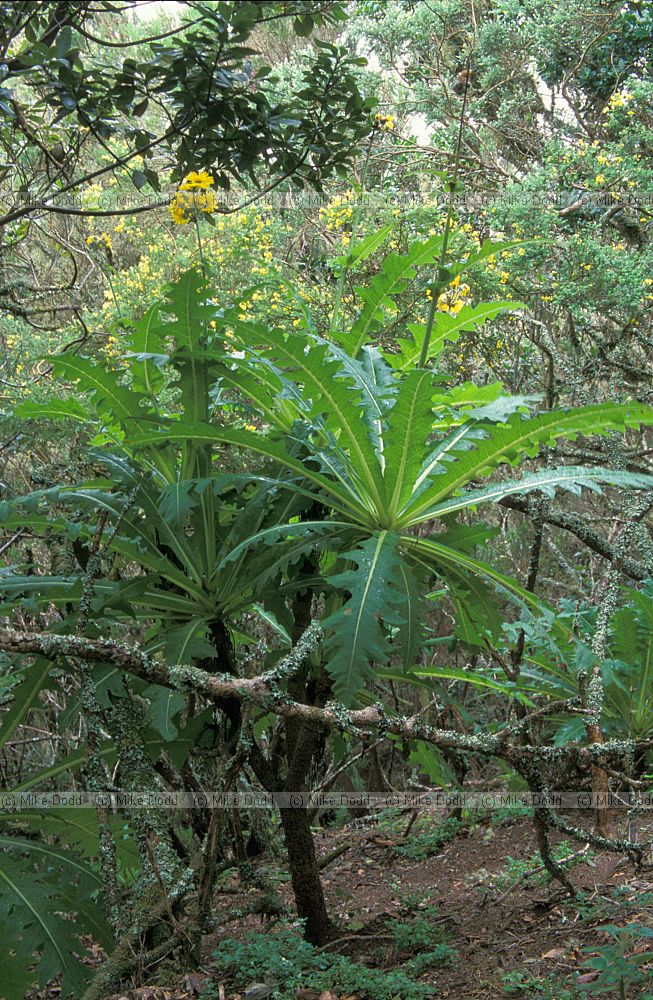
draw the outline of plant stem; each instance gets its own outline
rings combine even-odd
[[[351,253],[355,245],[362,212],[362,195],[364,194],[368,168],[373,144],[373,136],[368,146],[361,176],[359,199],[352,220],[352,229],[348,252]],[[334,333],[339,318],[344,290],[344,286],[349,267],[345,265],[342,269],[336,289],[334,306],[329,329]]]
[[[459,122],[453,173],[451,180],[447,182],[448,188],[448,205],[442,244],[438,262],[438,276],[432,287],[432,296],[426,321],[424,338],[418,364],[419,369],[426,367],[428,353],[437,307],[438,298],[443,288],[448,282],[443,276],[453,216],[453,196],[456,191],[459,173],[465,110],[466,108],[470,66],[470,60],[469,55],[466,62],[465,86]]]
[[[194,218],[198,241],[199,252],[203,275],[206,280],[207,277],[207,267],[204,255],[203,247],[199,222],[199,215],[197,211],[195,211]]]

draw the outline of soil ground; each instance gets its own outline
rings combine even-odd
[[[587,851],[576,858],[570,875],[580,900],[572,902],[556,883],[544,883],[541,871],[524,879],[522,862],[539,865],[534,829],[528,818],[496,826],[482,823],[463,828],[434,855],[415,859],[396,856],[402,833],[360,823],[341,830],[324,830],[316,833],[317,851],[322,858],[344,843],[352,845],[323,870],[323,882],[331,914],[342,937],[328,947],[361,963],[389,969],[399,964],[387,934],[386,920],[401,912],[410,894],[418,894],[427,906],[436,905],[449,942],[459,955],[452,965],[438,967],[418,978],[436,988],[435,997],[480,1000],[507,996],[565,998],[564,988],[579,974],[589,981],[593,971],[586,965],[592,949],[598,951],[609,940],[598,928],[607,923],[624,924],[634,922],[653,927],[653,871],[636,872],[628,861],[614,854]],[[218,996],[233,1000],[238,994],[210,974],[210,952],[222,937],[241,938],[247,931],[264,929],[260,917],[251,917],[230,924],[206,941],[207,965],[196,977],[187,977],[174,988],[150,987],[117,994],[134,1000],[177,1000],[194,995],[207,974]],[[648,979],[628,991],[627,997],[653,998],[653,962]],[[506,974],[521,973],[525,984],[515,993],[504,992]],[[217,904],[228,908],[234,905],[235,882]],[[292,896],[288,882],[279,882],[279,894],[291,908]],[[651,950],[647,940],[635,945],[637,951]],[[584,849],[576,842],[567,849],[574,854]],[[320,994],[306,991],[306,1000],[318,999]],[[270,863],[259,862],[262,869],[270,873]],[[329,1000],[342,1000],[335,994],[326,994]]]

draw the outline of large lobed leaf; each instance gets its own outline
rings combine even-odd
[[[427,354],[427,358],[438,358],[447,342],[457,342],[463,332],[471,332],[477,330],[488,321],[505,312],[524,308],[524,303],[507,300],[484,303],[474,306],[466,305],[456,314],[441,312],[436,313]],[[412,335],[410,339],[405,337],[398,340],[398,352],[384,352],[384,357],[393,368],[405,372],[418,366],[426,330],[425,324],[411,323],[408,328]]]
[[[61,997],[81,996],[90,971],[79,958],[87,953],[80,935],[88,935],[99,944],[110,946],[111,934],[90,894],[99,890],[99,879],[91,867],[71,850],[43,844],[37,841],[0,834],[0,920],[6,976],[2,984],[2,995],[8,1000],[22,1000],[29,985],[42,986],[61,974]]]
[[[402,562],[397,534],[390,531],[377,532],[341,557],[353,563],[351,567],[329,576],[329,583],[350,595],[347,601],[323,621],[324,627],[333,631],[324,644],[328,656],[327,669],[333,678],[335,698],[347,705],[353,704],[365,681],[374,675],[370,664],[384,664],[391,651],[387,627],[404,625],[412,613],[410,602],[419,591],[418,587],[406,581],[411,572],[410,566]]]
[[[435,505],[479,477],[488,475],[503,463],[515,465],[525,457],[535,457],[542,446],[552,444],[559,438],[575,439],[579,435],[603,434],[645,424],[653,424],[653,407],[636,402],[623,404],[613,403],[594,404],[569,410],[548,412],[524,419],[519,413],[515,413],[504,423],[488,426],[471,421],[437,446],[430,455],[420,475],[422,482],[431,481],[428,488],[404,510],[409,523],[419,523]]]

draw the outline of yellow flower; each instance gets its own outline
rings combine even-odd
[[[375,116],[374,124],[376,128],[384,132],[391,131],[393,130],[395,126],[394,117],[389,114],[385,115],[380,113]]]
[[[107,233],[103,233],[99,235],[90,235],[86,240],[86,244],[90,246],[102,246],[108,250],[112,250],[112,243],[110,235]]]
[[[186,190],[203,189],[205,190],[214,185],[214,178],[206,171],[190,172],[179,186],[179,190]]]
[[[468,304],[471,298],[469,285],[460,281],[460,275],[457,275],[450,283],[448,287],[439,296],[437,302],[437,310],[440,312],[446,312],[456,315],[460,312],[462,308]]]
[[[190,216],[186,214],[185,208],[180,203],[177,194],[170,204],[169,209],[170,215],[174,223],[180,225],[187,224],[190,220]]]
[[[612,95],[606,108],[604,108],[603,113],[606,114],[610,110],[614,110],[625,105],[628,101],[632,100],[633,95],[626,91],[623,90]]]
[[[175,195],[169,206],[170,215],[174,223],[180,225],[187,224],[199,212],[210,214],[216,210],[217,204],[214,192],[210,190],[197,186],[193,188],[180,188]]]
[[[598,185],[604,184],[605,182],[605,178],[603,174],[600,173],[596,175],[595,179],[595,183]]]

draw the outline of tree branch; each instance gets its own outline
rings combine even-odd
[[[441,747],[489,756],[498,756],[509,762],[521,762],[529,756],[539,760],[569,756],[581,764],[595,763],[600,758],[619,762],[627,752],[653,746],[653,740],[613,741],[583,747],[573,744],[563,747],[536,746],[507,740],[490,733],[467,734],[438,728],[425,723],[419,714],[411,717],[389,716],[382,705],[371,705],[363,709],[351,710],[340,704],[328,703],[324,708],[294,701],[278,685],[278,681],[288,676],[321,640],[323,633],[319,622],[313,622],[290,653],[272,670],[253,678],[239,678],[226,674],[210,674],[194,666],[182,665],[168,666],[154,659],[138,648],[109,640],[80,638],[75,636],[26,632],[0,628],[0,650],[11,653],[40,655],[53,661],[63,656],[82,656],[90,661],[112,663],[122,670],[155,684],[183,691],[193,691],[213,700],[229,697],[256,705],[281,717],[290,718],[343,732],[390,734],[406,739],[418,739]]]
[[[613,563],[617,558],[617,553],[614,546],[594,531],[582,518],[577,515],[563,511],[548,509],[543,515],[543,522],[563,529],[573,534],[590,549]],[[625,554],[619,556],[623,572],[632,579],[640,581],[651,575],[651,571],[643,563]],[[516,497],[506,497],[499,501],[500,505],[531,516],[531,508],[528,500]]]

